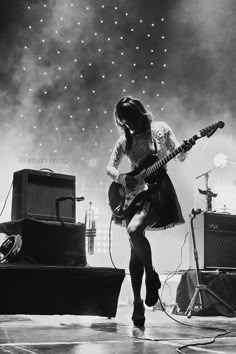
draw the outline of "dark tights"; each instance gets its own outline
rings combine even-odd
[[[153,212],[151,208],[147,205],[147,207],[143,210],[138,212],[131,218],[127,220],[127,231],[129,235],[130,242],[131,248],[131,255],[129,264],[129,268],[131,277],[131,281],[133,292],[135,302],[141,302],[141,290],[143,275],[145,270],[146,277],[152,276],[153,272],[152,256],[150,244],[148,240],[145,236],[145,229],[149,226],[153,225],[158,219],[158,218]]]

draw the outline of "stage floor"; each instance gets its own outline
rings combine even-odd
[[[63,315],[40,316],[32,315],[0,315],[0,353],[23,354],[38,354],[42,353],[53,354],[73,354],[104,354],[143,353],[147,354],[156,353],[172,354],[177,353],[176,349],[182,345],[199,342],[205,342],[221,332],[220,330],[210,330],[191,327],[196,326],[218,328],[230,331],[227,335],[216,339],[215,343],[204,346],[192,347],[182,350],[186,353],[212,353],[219,354],[236,353],[236,318],[231,318],[218,316],[212,317],[192,316],[189,320],[185,316],[171,315],[175,319],[189,325],[186,326],[176,322],[170,318],[161,310],[146,309],[146,324],[144,329],[135,328],[131,321],[132,305],[118,305],[116,318],[109,319],[102,317]],[[171,307],[169,313],[171,314]]]

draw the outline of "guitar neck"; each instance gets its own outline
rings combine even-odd
[[[183,143],[177,148],[173,151],[169,153],[165,156],[152,165],[147,168],[144,173],[143,175],[144,179],[153,173],[158,169],[162,167],[166,164],[172,159],[176,156],[183,151],[186,145],[187,144]],[[214,134],[214,133],[218,128],[222,129],[224,127],[224,123],[221,121],[218,122],[210,125],[205,128],[200,130],[198,133],[191,137],[188,141],[193,143],[198,139],[199,139],[205,136],[209,137]]]
[[[173,151],[162,158],[155,163],[151,166],[147,168],[144,174],[144,178],[148,177],[160,168],[167,164],[167,163],[181,152],[183,151],[183,146],[181,145]]]

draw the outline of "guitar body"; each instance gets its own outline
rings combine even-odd
[[[146,178],[142,178],[142,173],[145,169],[153,164],[157,159],[157,155],[151,155],[141,163],[139,167],[127,174],[127,175],[138,178],[138,184],[137,188],[133,191],[128,192],[122,185],[116,182],[112,182],[109,189],[108,194],[109,203],[112,210],[116,216],[121,217],[125,216],[130,212],[134,205],[138,200],[142,198],[143,194],[148,188],[148,184],[156,183],[159,179],[164,170],[162,168]],[[132,200],[129,204],[129,197]]]
[[[118,214],[118,210],[117,208],[122,209],[122,201],[123,197],[122,188],[121,184],[114,182],[111,183],[108,193],[109,204],[111,208],[112,212],[113,212],[117,211]]]

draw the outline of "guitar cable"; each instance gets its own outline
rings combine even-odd
[[[117,269],[117,268],[113,260],[111,246],[111,231],[112,223],[114,215],[112,212],[112,215],[110,219],[109,230],[108,235],[109,243],[108,241],[109,249],[109,256],[112,264],[115,269]]]
[[[12,182],[9,189],[8,193],[5,199],[4,204],[0,213],[0,217],[1,217],[4,210],[6,206],[6,204],[8,200],[13,184],[13,180]]]

